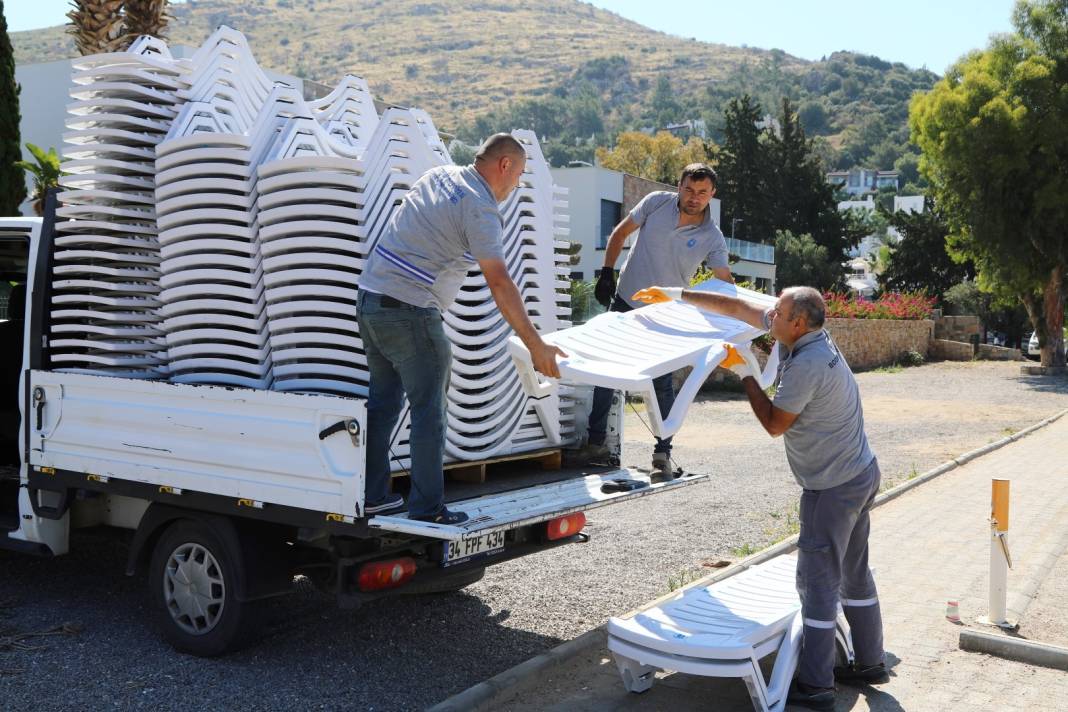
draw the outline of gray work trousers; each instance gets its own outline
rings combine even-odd
[[[879,489],[881,478],[878,462],[874,459],[863,472],[846,483],[824,490],[804,490],[801,499],[796,585],[802,603],[803,639],[797,680],[810,686],[829,688],[834,686],[833,670],[835,663],[835,630],[838,605],[840,601],[851,629],[857,666],[868,666],[884,662],[882,621],[875,583],[868,565],[869,512]]]

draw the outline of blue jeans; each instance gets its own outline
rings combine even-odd
[[[365,504],[374,505],[384,502],[390,493],[390,437],[398,421],[405,395],[411,407],[410,455],[411,465],[408,509],[411,516],[436,515],[444,506],[443,460],[446,429],[446,400],[452,356],[450,342],[444,332],[441,313],[436,309],[412,306],[386,296],[360,291],[357,304],[357,318],[367,360],[370,380],[367,407],[367,438]]]
[[[614,391],[607,388],[595,387],[593,401],[588,424],[588,441],[593,444],[602,444],[606,441],[607,422]],[[673,374],[669,373],[652,380],[661,418],[666,418],[670,412],[676,397],[673,385]],[[657,436],[654,453],[671,454],[672,437],[662,439]],[[617,295],[614,299],[609,311],[625,313],[634,309]]]

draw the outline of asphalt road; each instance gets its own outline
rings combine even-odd
[[[43,561],[0,552],[0,710],[60,709],[395,710],[422,709],[667,591],[672,583],[702,574],[708,565],[765,546],[791,532],[798,490],[788,471],[780,442],[763,435],[740,394],[713,394],[699,398],[676,441],[675,458],[685,469],[712,473],[712,483],[596,511],[587,528],[593,540],[491,568],[484,580],[457,594],[386,599],[355,611],[339,611],[328,596],[303,588],[264,607],[261,636],[250,648],[222,659],[204,660],[175,653],[159,639],[147,607],[144,580],[124,577],[124,536],[101,530],[79,533],[69,556]],[[887,480],[900,480],[930,468],[952,456],[997,439],[1068,407],[1068,380],[1019,377],[1019,364],[945,363],[888,373],[860,374],[869,435]],[[646,465],[652,441],[634,415],[629,415],[624,463]],[[57,629],[49,636],[18,636]]]

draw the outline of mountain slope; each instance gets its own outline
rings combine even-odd
[[[935,74],[863,56],[838,52],[825,62],[803,61],[779,51],[711,44],[661,33],[577,0],[476,0],[468,3],[457,0],[192,0],[174,6],[169,41],[197,46],[217,26],[224,23],[248,35],[259,62],[266,67],[331,84],[347,72],[365,77],[378,96],[391,102],[427,109],[442,130],[470,128],[477,117],[498,116],[516,102],[574,95],[578,90],[596,95],[585,111],[599,116],[589,132],[573,126],[567,140],[596,133],[610,135],[619,130],[703,117],[715,133],[725,99],[742,92],[754,93],[770,113],[777,113],[779,97],[788,96],[800,107],[808,133],[829,137],[831,147],[846,149],[830,157],[830,163],[874,161],[877,145],[889,141],[879,161],[894,160],[907,136],[904,119],[910,92],[932,86]],[[43,61],[75,55],[62,26],[12,34],[17,62]]]
[[[722,78],[744,61],[755,59],[767,52],[690,41],[656,32],[614,14],[574,0],[540,0],[536,3],[387,0],[353,3],[346,0],[268,0],[254,3],[225,0],[198,1],[174,5],[170,41],[197,45],[219,24],[228,24],[247,35],[262,65],[331,84],[347,71],[367,78],[376,92],[394,102],[421,106],[437,116],[461,119],[483,113],[514,97],[536,95],[572,73],[577,66],[594,57],[625,54],[635,59],[634,76],[651,82],[662,71],[675,69],[676,58],[683,55],[702,68],[702,80]],[[46,61],[75,55],[73,45],[59,27],[12,34],[17,61]]]

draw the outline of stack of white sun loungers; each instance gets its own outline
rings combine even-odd
[[[452,161],[430,117],[423,111],[390,108],[379,117],[366,81],[349,75],[323,99],[306,102],[295,88],[272,82],[258,66],[243,35],[224,26],[188,59],[174,61],[160,40],[142,39],[128,52],[79,59],[66,154],[68,159],[54,282],[52,357],[57,367],[97,374],[359,397],[367,396],[367,366],[355,318],[356,291],[365,261],[406,191],[426,170]],[[448,458],[464,461],[538,449],[572,440],[575,433],[574,395],[567,387],[540,401],[525,394],[507,352],[508,329],[474,260],[459,301],[444,317],[456,356],[449,397]],[[545,334],[570,325],[565,260],[566,209],[533,133],[515,132],[530,157],[522,185],[503,206],[506,262],[537,328]],[[408,465],[407,416],[395,432],[393,451],[398,469]]]
[[[55,368],[85,373],[140,378],[159,378],[166,373],[166,357],[159,327],[160,256],[154,199],[155,147],[164,138],[176,113],[184,69],[173,60],[161,41],[142,37],[127,52],[83,57],[75,62],[67,126],[63,186],[57,217],[60,221],[56,243],[50,342],[51,359]]]

